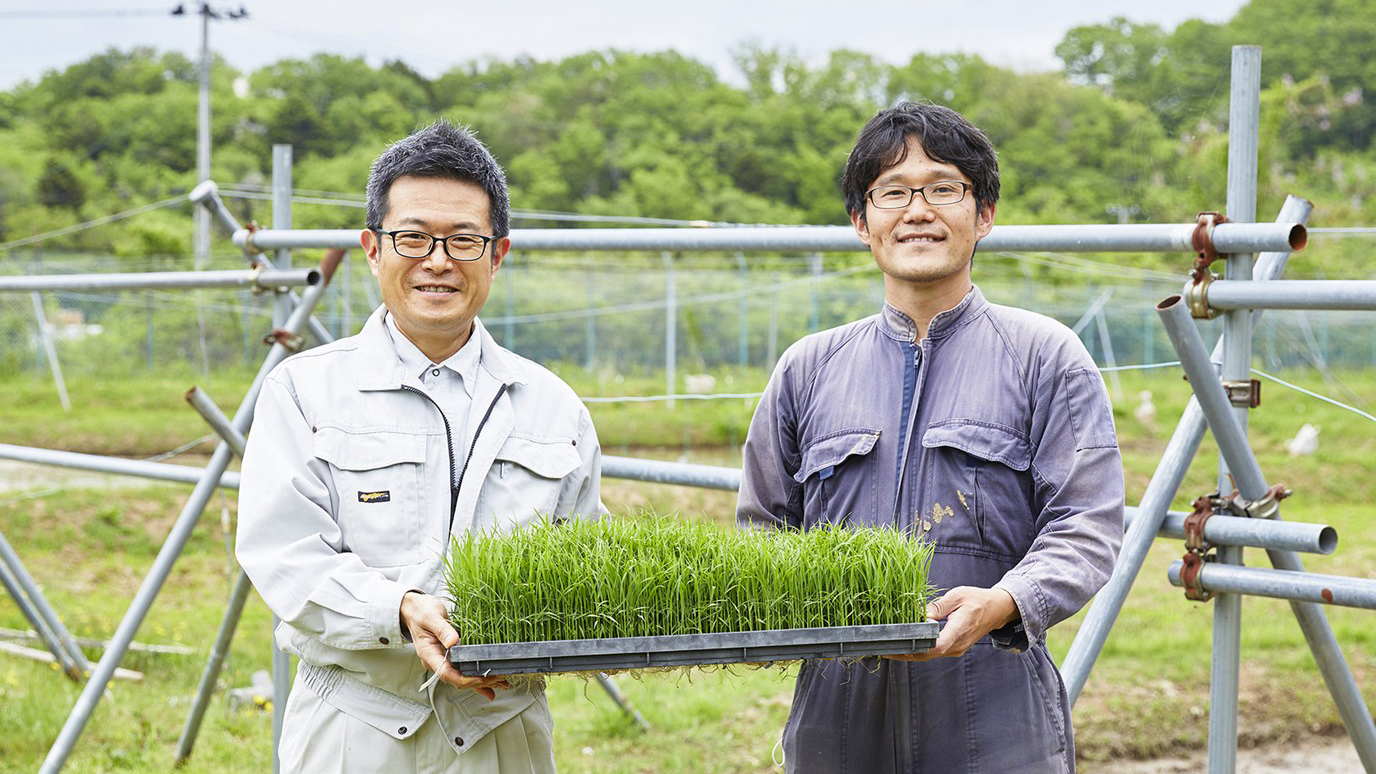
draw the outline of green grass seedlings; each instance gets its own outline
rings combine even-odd
[[[700,522],[662,518],[608,519],[597,521],[544,522],[511,532],[484,531],[456,540],[446,566],[447,587],[455,605],[452,620],[464,644],[487,644],[923,622],[930,593],[927,580],[932,548],[904,533],[886,529],[817,528],[806,532],[734,530]]]

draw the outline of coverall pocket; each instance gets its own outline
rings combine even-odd
[[[482,527],[495,526],[506,529],[528,523],[539,517],[559,515],[558,508],[566,477],[578,470],[581,462],[574,440],[566,437],[542,438],[512,433],[498,450],[478,496],[475,526]]]
[[[386,567],[413,564],[438,549],[426,544],[425,513],[423,509],[422,468],[426,458],[426,437],[395,431],[349,431],[332,427],[319,427],[313,437],[313,455],[329,464],[338,501],[336,511],[344,549],[355,554],[370,567]]]
[[[814,440],[803,450],[801,464],[793,479],[803,486],[803,528],[807,529],[819,523],[847,524],[853,519],[863,524],[873,524],[878,517],[875,507],[875,485],[870,456],[881,432],[864,428],[832,432]]]
[[[1031,445],[1021,433],[996,424],[973,420],[948,420],[930,426],[923,435],[922,446],[929,450],[920,511],[917,515],[918,531],[939,545],[964,546],[1005,557],[1019,557],[1025,553],[1033,537],[1033,514],[1029,506],[1033,492],[1030,473]]]

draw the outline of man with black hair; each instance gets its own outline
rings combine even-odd
[[[290,357],[268,375],[259,398],[243,466],[236,555],[281,625],[276,632],[279,647],[301,659],[286,711],[280,749],[283,772],[414,772],[428,774],[554,772],[549,708],[540,682],[509,686],[506,681],[461,675],[447,660],[447,648],[458,643],[441,591],[443,560],[452,536],[479,529],[508,529],[541,518],[600,517],[600,448],[588,412],[572,390],[552,373],[496,344],[477,317],[510,246],[508,195],[503,170],[471,133],[441,120],[389,147],[373,164],[367,188],[367,226],[359,238],[384,301],[357,335]]]
[[[954,772],[1073,772],[1074,751],[1067,694],[1045,645],[1046,629],[1078,611],[1108,578],[1122,538],[1123,475],[1107,393],[1091,357],[1070,329],[1040,314],[989,303],[970,279],[976,243],[992,230],[999,191],[997,156],[986,136],[952,109],[929,104],[904,103],[880,112],[862,129],[841,181],[852,224],[883,274],[885,303],[878,315],[803,338],[783,355],[756,410],[746,441],[737,519],[745,526],[807,529],[823,523],[901,528],[934,546],[929,580],[938,592],[926,615],[944,625],[932,651],[857,662],[811,661],[802,665],[782,743],[789,772],[943,774]]]

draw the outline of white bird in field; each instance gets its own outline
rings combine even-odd
[[[1294,438],[1287,441],[1285,445],[1289,452],[1290,456],[1312,455],[1317,450],[1319,430],[1317,426],[1305,423],[1299,430]]]
[[[1133,411],[1134,417],[1144,426],[1148,428],[1154,428],[1156,413],[1156,408],[1152,400],[1152,393],[1148,390],[1144,390],[1139,393],[1139,403]]]

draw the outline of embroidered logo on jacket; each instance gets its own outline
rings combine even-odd
[[[377,503],[390,501],[390,490],[367,492],[358,491],[358,501],[364,503]]]

